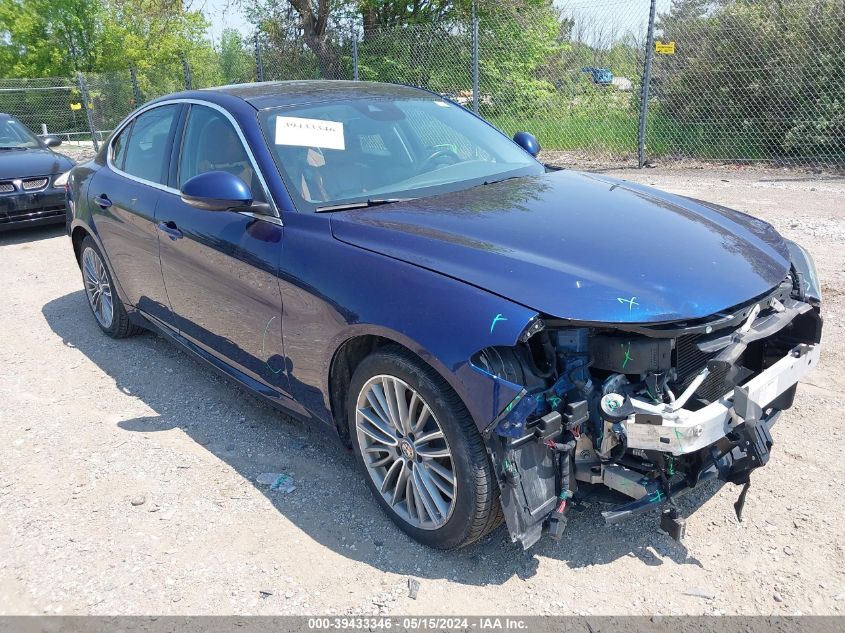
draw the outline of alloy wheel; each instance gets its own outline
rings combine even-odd
[[[447,522],[455,506],[457,481],[450,447],[441,427],[428,405],[414,388],[398,378],[388,375],[377,375],[366,382],[359,393],[356,406],[356,436],[367,472],[383,498],[398,516],[414,527],[430,530],[439,528]]]
[[[82,270],[86,294],[95,317],[100,325],[105,329],[111,328],[114,316],[114,311],[112,291],[105,266],[99,254],[92,248],[88,247],[82,252]]]

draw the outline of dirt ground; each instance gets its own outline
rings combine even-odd
[[[739,489],[710,485],[681,501],[689,524],[683,546],[657,531],[653,514],[610,528],[603,526],[599,504],[572,515],[562,542],[542,541],[527,553],[510,543],[504,528],[460,552],[436,552],[410,542],[378,509],[350,455],[330,435],[285,417],[213,374],[164,340],[150,334],[117,342],[102,336],[90,315],[68,239],[59,227],[0,234],[0,446],[0,613],[7,614],[740,614],[841,614],[845,609],[845,499],[845,434],[839,417],[845,409],[843,362],[845,301],[845,178],[780,170],[728,169],[657,169],[608,173],[742,209],[774,224],[786,237],[800,241],[814,254],[824,284],[826,321],[822,364],[800,388],[795,406],[774,427],[775,446],[769,466],[755,473],[742,525],[736,522],[732,507]],[[265,472],[284,472],[296,478],[294,492],[273,492],[255,481]],[[416,600],[408,596],[409,577],[421,583]]]

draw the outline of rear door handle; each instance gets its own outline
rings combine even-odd
[[[106,194],[101,194],[93,200],[97,205],[104,209],[105,209],[113,205],[111,201]]]
[[[174,221],[169,221],[167,222],[162,222],[158,224],[158,229],[164,233],[167,234],[170,239],[174,241],[183,237],[183,233],[177,227]]]

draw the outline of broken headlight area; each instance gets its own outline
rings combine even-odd
[[[514,347],[485,348],[472,359],[474,365],[519,392],[483,433],[500,484],[504,512],[512,538],[527,548],[539,539],[544,530],[559,539],[570,507],[602,485],[631,499],[603,514],[608,524],[665,504],[660,526],[678,539],[685,529],[674,501],[702,481],[714,478],[744,486],[735,510],[740,518],[751,471],[767,463],[773,441],[769,430],[781,411],[791,406],[798,380],[818,363],[822,321],[817,306],[802,299],[791,276],[771,294],[740,307],[697,322],[650,325],[579,325],[551,319],[530,324],[531,334]]]

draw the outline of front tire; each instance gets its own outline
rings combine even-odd
[[[451,549],[465,546],[481,538],[502,522],[499,493],[482,439],[471,417],[460,399],[443,378],[404,349],[390,347],[379,351],[364,359],[356,369],[350,384],[347,408],[351,439],[358,463],[366,474],[367,483],[381,507],[404,532],[422,544],[439,549]]]
[[[104,333],[113,338],[123,338],[139,333],[142,329],[130,321],[126,310],[115,289],[115,285],[99,249],[91,237],[87,235],[82,242],[80,249],[80,264],[85,292],[91,310],[97,324]]]

